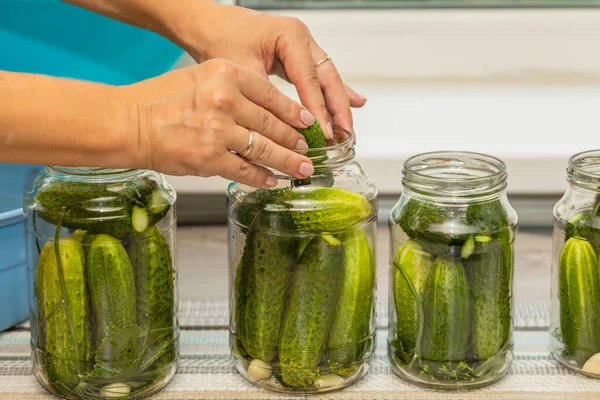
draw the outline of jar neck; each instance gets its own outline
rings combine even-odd
[[[404,189],[412,196],[428,198],[444,202],[454,202],[485,201],[497,198],[505,194],[507,183],[507,176],[505,164],[499,159],[483,154],[468,152],[447,151],[449,152],[436,152],[420,154],[409,159],[405,162],[402,181]]]
[[[334,137],[333,143],[326,147],[306,150],[296,150],[297,153],[304,155],[311,160],[315,170],[314,175],[318,176],[330,171],[334,171],[342,168],[354,160],[355,154],[354,141],[354,137],[352,133],[345,131],[338,127],[333,127]],[[275,172],[279,179],[290,179],[290,177],[276,170]]]
[[[567,180],[571,186],[573,188],[588,192],[595,192],[600,193],[600,150],[593,150],[580,153],[572,156],[569,160],[567,171]]]
[[[83,181],[96,181],[119,180],[124,180],[141,174],[145,171],[136,169],[114,169],[90,167],[70,167],[48,166],[47,165],[46,170],[48,174],[59,179],[65,179]]]

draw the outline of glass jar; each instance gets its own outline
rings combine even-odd
[[[600,378],[600,268],[598,264],[598,258],[600,250],[600,149],[576,154],[570,158],[567,170],[568,187],[564,195],[554,208],[554,217],[551,296],[550,339],[550,350],[556,360],[571,370],[593,377]]]
[[[437,388],[458,389],[483,386],[501,379],[507,372],[513,357],[512,320],[513,245],[517,227],[517,216],[507,200],[505,163],[493,157],[469,152],[434,152],[415,156],[407,160],[403,172],[403,191],[390,216],[390,232],[391,236],[388,355],[396,374],[411,382]]]
[[[234,182],[228,187],[229,207],[228,221],[229,241],[230,344],[237,368],[241,375],[256,386],[280,392],[322,392],[343,388],[359,380],[367,371],[375,347],[375,248],[377,221],[377,190],[354,157],[354,148],[351,136],[336,130],[336,143],[328,147],[304,152],[314,162],[315,174],[307,180],[298,181],[276,172],[279,182],[277,188],[257,190]]]
[[[175,249],[176,214],[175,209],[175,193],[161,174],[149,171],[46,167],[25,197],[24,210],[26,219],[32,355],[34,373],[40,383],[53,394],[68,399],[95,399],[113,397],[124,399],[142,398],[162,389],[174,375],[178,361],[177,287]]]

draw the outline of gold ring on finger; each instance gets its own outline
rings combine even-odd
[[[331,61],[332,60],[331,57],[328,56],[324,58],[319,61],[315,64],[315,68],[319,67],[322,64],[328,61]]]
[[[256,141],[256,132],[252,130],[249,130],[249,140],[247,148],[241,153],[239,155],[240,157],[245,158],[248,156],[253,149],[255,145]]]

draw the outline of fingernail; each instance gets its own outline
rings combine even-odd
[[[314,124],[315,120],[315,118],[311,113],[306,110],[302,109],[300,114],[300,118],[303,124],[308,127]]]
[[[334,138],[333,134],[333,130],[330,122],[328,122],[327,125],[326,129],[327,133],[329,139],[333,139]]]
[[[297,143],[296,148],[298,150],[308,150],[309,148],[309,146],[307,144],[303,139],[299,139]]]
[[[359,94],[359,96],[363,101],[367,102],[369,100],[367,98]]]
[[[300,167],[299,170],[300,175],[307,177],[312,175],[314,172],[314,168],[311,164],[307,162],[303,162]]]
[[[266,185],[269,187],[273,187],[277,185],[278,181],[275,177],[271,175],[271,176],[268,177],[266,181]]]

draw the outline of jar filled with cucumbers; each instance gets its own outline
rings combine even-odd
[[[554,224],[552,268],[550,335],[550,350],[556,360],[571,370],[593,377],[600,378],[600,268],[599,264],[600,250],[600,149],[576,154],[569,159],[567,174],[568,187],[564,195],[554,208]]]
[[[361,378],[368,370],[375,346],[375,244],[377,220],[377,190],[354,158],[353,138],[350,134],[336,129],[334,141],[326,142],[317,124],[304,131],[310,150],[303,152],[314,161],[315,173],[308,179],[299,181],[277,172],[278,186],[272,189],[254,189],[234,182],[228,188],[229,206],[228,222],[229,236],[230,294],[230,345],[237,369],[244,378],[259,387],[275,391],[305,393],[330,391],[347,387]]]
[[[407,381],[426,386],[444,389],[461,389],[484,386],[499,380],[507,373],[513,357],[512,319],[513,245],[517,227],[517,215],[508,202],[506,194],[507,176],[505,165],[501,160],[486,155],[466,152],[435,152],[414,156],[404,163],[402,195],[390,214],[390,232],[391,236],[388,355],[395,373]]]
[[[68,399],[140,399],[158,391],[171,380],[177,368],[179,333],[176,312],[177,296],[175,250],[175,193],[161,174],[149,171],[46,167],[25,197],[24,210],[26,215],[32,356],[34,373],[40,383],[54,395]]]

